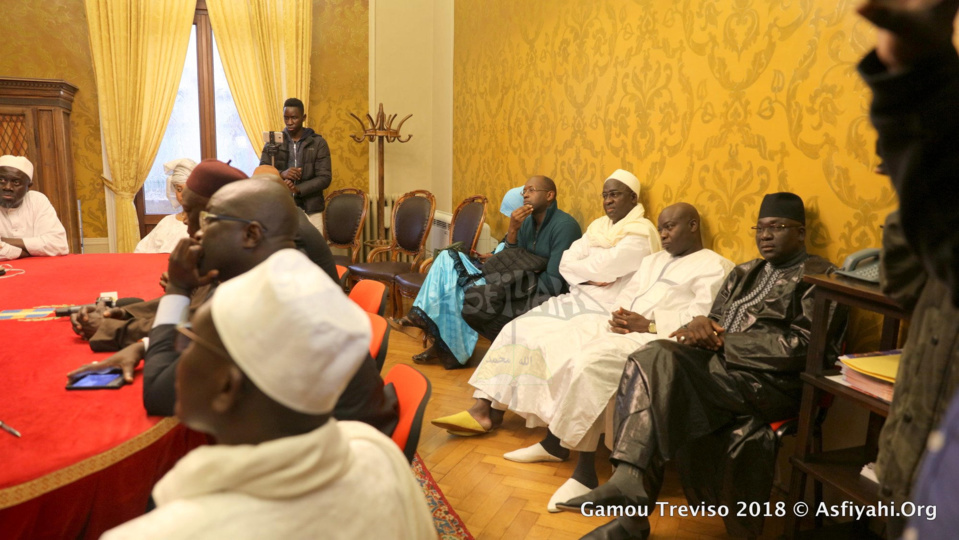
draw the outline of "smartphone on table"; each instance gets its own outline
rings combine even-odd
[[[66,386],[67,391],[68,390],[118,389],[125,384],[122,369],[118,368],[109,368],[102,370],[89,372],[81,374],[71,379]]]

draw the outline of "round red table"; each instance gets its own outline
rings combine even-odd
[[[9,538],[98,538],[104,531],[144,513],[151,488],[187,451],[206,442],[206,437],[179,425],[174,418],[148,417],[142,406],[142,378],[117,390],[66,391],[66,373],[79,366],[110,355],[95,352],[71,330],[68,318],[48,315],[49,307],[93,303],[101,292],[117,292],[120,297],[153,298],[163,293],[157,282],[167,262],[167,254],[92,254],[45,258],[30,258],[0,263],[7,273],[0,277],[0,420],[22,433],[22,439],[0,430],[0,537]]]

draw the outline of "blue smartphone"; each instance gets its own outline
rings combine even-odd
[[[124,385],[125,381],[123,377],[122,369],[116,368],[111,368],[98,371],[88,372],[80,375],[70,381],[66,386],[66,390],[117,389]]]

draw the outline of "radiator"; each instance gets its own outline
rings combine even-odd
[[[434,215],[434,219],[432,228],[426,244],[427,250],[427,256],[432,256],[436,249],[442,249],[446,247],[450,244],[450,232],[452,220],[452,214],[444,211],[436,211]],[[480,253],[488,253],[496,246],[492,242],[489,225],[484,223],[483,227],[476,245],[475,250]]]
[[[434,216],[433,224],[426,244],[427,256],[432,256],[435,250],[444,248],[450,244],[450,231],[452,219],[452,214],[444,211],[435,211]]]

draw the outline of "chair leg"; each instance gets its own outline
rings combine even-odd
[[[391,282],[389,287],[392,303],[392,317],[396,318],[400,310],[400,300],[398,297],[398,289],[396,286],[395,282]]]
[[[400,288],[394,284],[394,289],[396,292],[396,296],[397,300],[396,305],[397,308],[394,312],[393,318],[399,319],[403,317],[404,313],[404,301],[403,303],[404,296]]]

